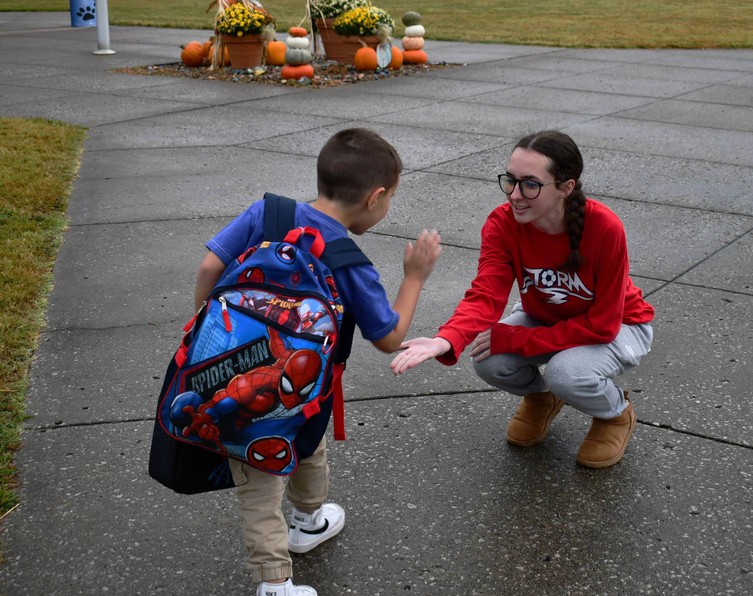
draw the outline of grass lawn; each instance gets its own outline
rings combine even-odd
[[[753,48],[753,2],[740,0],[638,0],[627,3],[621,0],[458,0],[451,2],[432,0],[374,0],[374,4],[388,11],[396,21],[395,38],[402,36],[403,27],[399,19],[406,10],[415,10],[423,15],[427,38],[441,40],[578,47],[645,48]],[[211,14],[206,13],[209,0],[108,0],[110,24],[212,29]],[[306,2],[302,0],[264,0],[262,5],[276,17],[278,32],[299,24],[306,16]],[[69,11],[69,0],[36,0],[30,3],[19,0],[0,0],[0,11],[19,10],[46,10]]]
[[[28,385],[28,373],[40,330],[43,326],[47,295],[51,287],[52,269],[67,221],[65,213],[72,182],[78,170],[81,150],[86,131],[81,127],[38,119],[0,118],[0,215],[0,300],[0,516],[18,502],[14,490],[12,455],[19,442],[20,429],[24,416],[24,400]]]

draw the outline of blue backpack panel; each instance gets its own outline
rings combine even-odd
[[[264,198],[264,241],[252,247],[230,264],[195,317],[185,327],[186,335],[168,368],[158,406],[150,462],[150,475],[176,492],[200,492],[233,486],[227,467],[227,458],[234,458],[271,474],[288,475],[296,469],[299,460],[311,454],[322,439],[335,401],[335,439],[344,439],[341,377],[352,341],[354,322],[345,312],[332,273],[339,267],[371,263],[350,238],[341,238],[326,245],[319,231],[310,227],[292,229],[296,204],[293,200],[267,193]]]

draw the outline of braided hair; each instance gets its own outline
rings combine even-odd
[[[580,179],[583,169],[583,161],[582,156],[574,140],[566,134],[555,130],[546,130],[531,134],[521,139],[515,147],[534,151],[549,158],[549,172],[559,181],[575,180],[575,186],[572,192],[565,198],[564,209],[564,217],[571,251],[561,268],[567,271],[574,272],[584,263],[584,258],[579,250],[579,246],[584,228],[586,197],[582,190],[582,184]]]

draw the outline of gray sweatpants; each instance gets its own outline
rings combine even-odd
[[[547,354],[531,357],[525,357],[514,354],[495,354],[473,365],[475,372],[490,385],[519,396],[549,390],[566,403],[592,417],[610,419],[620,415],[627,406],[623,391],[615,382],[615,378],[638,365],[642,357],[649,353],[653,337],[653,330],[651,324],[623,325],[616,338],[609,344],[585,345]],[[502,319],[503,323],[530,327],[541,326],[540,322],[525,313],[520,304],[516,304],[509,316]]]

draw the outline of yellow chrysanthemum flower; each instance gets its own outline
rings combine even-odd
[[[217,15],[216,22],[216,30],[220,33],[241,37],[246,34],[256,34],[261,33],[263,26],[269,23],[274,23],[274,18],[267,12],[263,9],[256,7],[249,8],[244,4],[239,2],[230,6],[222,13]]]
[[[342,35],[372,35],[376,34],[380,24],[385,24],[394,29],[394,22],[388,13],[384,10],[371,5],[354,8],[345,12],[335,19],[333,23],[333,29],[338,33]]]

